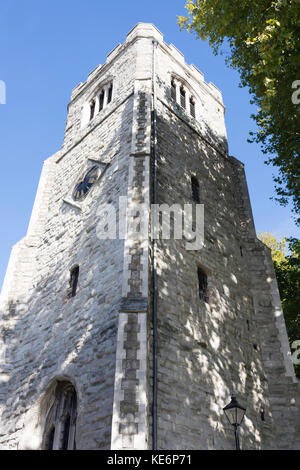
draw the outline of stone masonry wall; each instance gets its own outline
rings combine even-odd
[[[237,178],[236,183],[240,193],[239,204],[240,215],[244,237],[245,248],[248,252],[249,268],[251,279],[253,300],[260,342],[264,368],[268,382],[271,409],[274,422],[274,432],[277,449],[295,450],[300,448],[300,387],[294,371],[284,319],[270,249],[255,237],[255,233],[250,203],[243,166],[240,162],[231,157]]]
[[[150,38],[144,37],[138,40],[138,50],[136,65],[132,141],[129,168],[127,211],[127,231],[125,243],[122,297],[119,320],[114,399],[114,409],[112,427],[112,449],[134,450],[138,449],[143,450],[149,448],[148,422],[148,403],[149,397],[147,384],[148,380],[147,321],[149,312],[148,307],[148,254],[149,250],[148,243],[150,196],[149,192],[150,176],[151,132],[151,98],[152,42],[150,29]]]
[[[160,59],[158,109],[158,169],[159,204],[192,203],[191,176],[196,176],[200,185],[200,202],[204,204],[205,240],[203,249],[197,252],[185,250],[185,242],[178,240],[162,240],[159,245],[158,318],[159,357],[158,400],[158,431],[159,447],[165,449],[180,449],[185,441],[186,448],[223,449],[233,448],[232,434],[225,421],[222,410],[233,390],[248,410],[241,430],[243,449],[299,448],[299,426],[297,422],[299,398],[299,388],[293,377],[293,369],[290,361],[286,334],[275,277],[270,256],[257,258],[253,254],[253,243],[259,250],[249,200],[246,211],[243,201],[249,198],[245,180],[237,168],[244,165],[226,155],[227,146],[220,138],[220,126],[210,125],[207,133],[206,127],[191,116],[170,98],[170,77],[175,73],[186,78],[184,66],[179,73],[178,63]],[[208,274],[209,303],[199,300],[197,272],[199,266]],[[202,117],[207,123],[218,117],[217,109],[210,106]],[[253,288],[253,277],[260,269],[261,274]],[[261,316],[261,309],[266,307],[268,303],[268,316]],[[264,292],[262,279],[267,279],[266,289],[274,293]],[[280,425],[280,420],[285,422],[284,430],[289,429],[288,436]]]
[[[134,80],[136,50],[134,46],[125,50],[121,56],[106,64],[97,77],[92,76],[70,103],[66,134],[63,148],[55,157],[55,174],[47,204],[47,217],[36,248],[35,269],[32,275],[33,290],[28,292],[26,305],[23,310],[18,309],[10,310],[4,306],[2,317],[3,332],[5,343],[2,348],[6,369],[2,379],[0,396],[2,409],[0,439],[1,448],[15,448],[40,449],[44,421],[39,404],[53,380],[62,379],[70,380],[75,386],[78,397],[78,409],[76,443],[78,449],[109,449],[111,442],[111,425],[113,409],[116,346],[119,309],[122,292],[122,280],[124,240],[99,240],[97,233],[98,211],[103,203],[113,203],[118,214],[119,196],[126,196],[128,185],[128,164],[131,148]],[[108,77],[113,78],[113,101],[83,129],[79,130],[82,107],[85,101],[89,99],[91,87],[95,89]],[[102,172],[100,179],[80,205],[72,201],[72,190],[84,171],[98,161]],[[77,263],[80,268],[77,296],[67,299],[70,271]],[[12,301],[18,305],[17,287]],[[42,220],[37,217],[31,228]]]
[[[233,166],[229,159],[212,148],[179,116],[173,112],[163,103],[159,101],[158,140],[159,169],[158,174],[159,204],[192,203],[190,175],[196,175],[200,185],[200,199],[205,211],[205,243],[203,249],[198,251],[186,251],[184,240],[162,240],[159,245],[158,278],[158,339],[159,343],[158,412],[158,429],[159,449],[234,449],[233,434],[226,423],[222,409],[229,401],[232,390],[236,393],[240,402],[247,406],[247,414],[241,432],[242,445],[244,449],[272,448],[273,423],[270,407],[267,379],[264,373],[256,321],[251,294],[251,286],[246,253],[241,251],[243,244],[237,201],[239,195],[232,183],[234,173]],[[197,272],[198,265],[208,273],[209,303],[199,300]],[[266,421],[261,420],[261,409],[265,411]]]

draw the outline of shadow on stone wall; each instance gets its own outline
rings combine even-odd
[[[158,334],[159,350],[158,369],[159,373],[158,388],[159,448],[176,449],[234,449],[234,435],[221,409],[230,401],[231,392],[235,392],[241,404],[247,407],[245,419],[240,431],[242,448],[249,449],[273,448],[272,435],[272,423],[267,382],[265,377],[251,292],[251,285],[245,236],[249,236],[242,228],[250,222],[242,219],[240,212],[241,196],[234,166],[228,158],[217,151],[220,146],[210,147],[206,142],[217,141],[209,130],[201,139],[190,126],[189,119],[183,118],[184,110],[179,116],[159,102],[158,119],[158,203],[177,204],[193,203],[191,188],[191,175],[196,175],[200,185],[200,202],[204,204],[205,216],[205,244],[203,249],[198,251],[186,251],[184,240],[160,240],[158,247]],[[199,265],[208,273],[209,293],[209,303],[199,300],[197,271]],[[241,256],[241,246],[245,250]]]
[[[26,304],[17,298],[11,300],[9,307],[1,313],[4,329],[2,333],[5,351],[5,378],[1,385],[0,406],[3,410],[0,443],[6,448],[18,448],[20,436],[25,448],[40,449],[42,436],[40,410],[36,409],[45,391],[55,378],[71,380],[78,394],[78,410],[76,443],[78,449],[110,449],[116,345],[119,305],[121,297],[121,274],[123,266],[123,240],[99,240],[96,235],[96,213],[101,203],[115,202],[118,197],[127,195],[127,183],[125,195],[119,190],[128,178],[125,152],[118,132],[112,132],[110,140],[101,151],[101,159],[114,148],[114,159],[118,159],[118,171],[109,173],[91,192],[91,198],[96,198],[89,205],[86,213],[81,213],[76,209],[64,203],[60,205],[56,231],[50,228],[52,221],[48,221],[37,252],[39,271],[44,271],[43,263],[49,262],[48,274],[39,276]],[[124,106],[121,132],[126,143],[130,140],[128,120],[132,119],[132,101],[130,97]],[[68,299],[70,267],[80,264],[79,282],[76,296]],[[55,244],[53,252],[47,249],[51,243]],[[75,220],[78,224],[77,229],[73,227]]]

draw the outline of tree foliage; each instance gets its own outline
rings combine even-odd
[[[276,274],[282,304],[290,345],[292,346],[295,341],[300,341],[300,240],[295,238],[291,238],[280,240],[274,235],[267,232],[258,234],[258,238],[266,244],[271,250],[272,257]],[[296,374],[300,379],[300,365],[295,365]],[[288,243],[290,254],[286,254],[286,243]]]
[[[261,144],[262,150],[267,156],[266,163],[278,167],[279,176],[274,179],[278,201],[285,206],[291,199],[294,213],[299,215],[295,218],[300,225],[300,160],[299,156],[300,144],[300,98],[297,105],[292,102],[292,93],[297,98],[300,92],[291,87],[300,86],[300,82],[294,84],[300,77],[300,0],[186,0],[187,16],[179,17],[180,28],[196,33],[198,38],[209,41],[215,53],[222,52],[222,45],[227,41],[230,52],[226,57],[227,64],[239,71],[241,79],[241,86],[248,86],[253,97],[252,102],[258,106],[257,114],[251,115],[258,125],[258,131],[251,134],[251,140]]]
[[[272,260],[277,263],[282,263],[285,259],[285,257],[287,253],[287,240],[288,239],[284,238],[281,240],[277,238],[274,234],[267,232],[263,233],[259,232],[257,237],[271,249]]]

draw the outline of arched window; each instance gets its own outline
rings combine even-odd
[[[206,301],[204,302],[208,302],[208,289],[207,276],[205,272],[200,268],[198,268],[198,279],[199,295],[200,299]]]
[[[196,177],[194,176],[191,177],[191,182],[192,196],[193,200],[197,203],[200,203],[200,194],[199,183]]]
[[[176,86],[174,80],[172,80],[171,83],[171,98],[176,101]]]
[[[99,111],[101,111],[103,109],[104,105],[104,90],[102,90],[99,96]]]
[[[191,116],[195,118],[195,102],[193,98],[191,96],[190,101],[190,112]]]
[[[77,408],[77,399],[76,392],[73,386],[70,382],[63,381],[57,383],[55,390],[54,399],[50,408],[47,414],[43,441],[45,450],[73,450],[76,448],[75,439]]]
[[[110,84],[108,91],[108,96],[107,103],[110,103],[112,99],[113,84],[111,82],[111,86]]]
[[[90,104],[90,120],[92,120],[94,116],[95,112],[95,100],[92,100]]]
[[[77,296],[76,295],[77,288],[78,284],[79,272],[79,267],[77,264],[70,272],[70,279],[69,294],[68,296],[69,298]]]
[[[183,108],[185,109],[188,114],[195,118],[196,116],[196,101],[193,95],[191,90],[183,81],[178,78],[171,77],[171,98],[176,102]]]
[[[112,102],[113,98],[113,80],[95,89],[92,95],[90,95],[88,99],[82,108],[81,125],[82,129],[84,127],[94,119],[96,118],[98,114],[103,110]]]
[[[186,93],[183,86],[181,86],[180,89],[180,105],[184,108],[186,108]]]

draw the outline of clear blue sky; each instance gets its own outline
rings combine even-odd
[[[280,236],[299,236],[299,230],[292,221],[290,209],[281,207],[269,199],[274,193],[272,178],[272,168],[263,164],[264,158],[258,146],[247,143],[248,131],[254,127],[250,115],[255,109],[250,106],[248,90],[238,88],[239,77],[237,73],[227,68],[222,57],[215,57],[207,44],[195,39],[193,35],[180,31],[177,22],[177,16],[184,13],[185,0],[115,0],[110,2],[101,0],[54,0],[50,1],[34,0],[2,0],[0,11],[0,80],[5,81],[7,88],[7,105],[0,105],[0,144],[1,166],[0,205],[1,214],[0,281],[1,286],[9,257],[11,246],[25,235],[38,183],[43,161],[61,147],[65,124],[68,103],[72,89],[81,81],[85,81],[89,72],[99,64],[105,62],[107,54],[119,43],[124,42],[127,32],[138,22],[153,22],[163,34],[166,42],[175,44],[183,53],[187,62],[195,64],[205,75],[206,81],[213,81],[222,91],[226,107],[226,120],[230,153],[245,163],[249,188],[257,230],[275,232]]]

